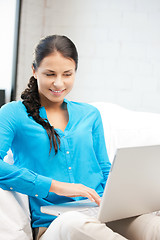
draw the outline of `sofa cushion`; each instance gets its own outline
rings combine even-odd
[[[23,194],[19,194],[15,192],[6,191],[0,188],[0,239],[7,240],[29,240],[33,239],[32,236],[32,231],[30,223],[30,217],[28,214],[29,208],[27,209],[26,207],[28,203],[28,197],[24,195],[20,196]]]

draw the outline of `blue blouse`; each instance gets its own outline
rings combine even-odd
[[[96,190],[99,195],[102,195],[111,166],[108,157],[105,142],[102,121],[99,111],[91,105],[84,103],[80,103],[69,101],[65,98],[64,101],[66,103],[69,116],[69,121],[64,131],[56,129],[60,137],[61,144],[56,156],[53,147],[49,155],[50,145],[49,139],[45,129],[28,115],[25,107],[21,101],[14,101],[3,106],[0,110],[0,187],[5,190],[16,191],[25,194],[29,196],[30,209],[32,218],[32,227],[48,227],[55,217],[47,214],[41,213],[40,206],[54,204],[82,199],[82,197],[71,198],[57,195],[49,191],[52,179],[63,182],[76,183],[80,183]],[[14,159],[14,166],[2,161],[10,148],[12,150]],[[42,118],[47,118],[45,108],[41,107],[39,111]]]

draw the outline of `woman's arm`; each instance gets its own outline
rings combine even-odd
[[[47,196],[51,185],[52,179],[38,174],[30,170],[25,168],[21,168],[14,165],[11,165],[3,161],[4,157],[6,156],[7,152],[11,147],[13,141],[16,134],[19,129],[21,122],[19,121],[21,112],[18,107],[16,102],[12,102],[3,106],[0,110],[0,187],[5,190],[16,191],[30,196],[34,196],[43,198]]]
[[[98,109],[97,110],[97,115],[93,128],[92,132],[93,140],[93,145],[96,156],[103,173],[104,179],[104,186],[106,182],[107,181],[111,166],[111,164],[108,157],[105,140],[104,133],[103,125],[100,113]]]

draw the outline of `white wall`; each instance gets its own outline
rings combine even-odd
[[[21,92],[25,87],[31,74],[32,52],[35,45],[40,37],[51,34],[64,34],[71,38],[75,43],[78,49],[79,55],[79,68],[77,74],[77,79],[74,88],[69,96],[69,99],[86,102],[99,101],[104,101],[116,103],[127,108],[144,111],[160,112],[160,0],[23,0],[22,11],[20,46],[18,77],[18,87],[17,98],[19,98]]]
[[[12,68],[13,54],[14,34],[15,21],[16,7],[16,0],[0,0],[0,29],[1,33],[0,42],[0,89],[5,89],[6,93],[6,102],[10,101],[11,88],[12,76]]]

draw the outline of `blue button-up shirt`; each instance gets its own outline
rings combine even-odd
[[[10,190],[19,192],[29,196],[30,207],[32,219],[32,227],[38,227],[42,226],[47,227],[56,217],[41,213],[40,207],[44,205],[48,205],[77,200],[81,199],[82,197],[71,198],[57,195],[48,191],[51,185],[52,179],[63,182],[74,183],[80,183],[96,190],[99,195],[102,195],[110,169],[110,164],[107,153],[101,117],[99,111],[91,105],[83,103],[72,102],[64,99],[65,104],[66,103],[69,116],[69,121],[64,131],[56,129],[60,137],[61,145],[56,155],[53,147],[49,155],[50,146],[49,139],[46,131],[43,127],[28,116],[26,109],[21,101],[13,102],[4,105],[0,110],[0,187],[6,190]],[[14,166],[2,161],[10,148],[13,152]],[[39,111],[42,118],[47,118],[45,108],[41,107]]]

